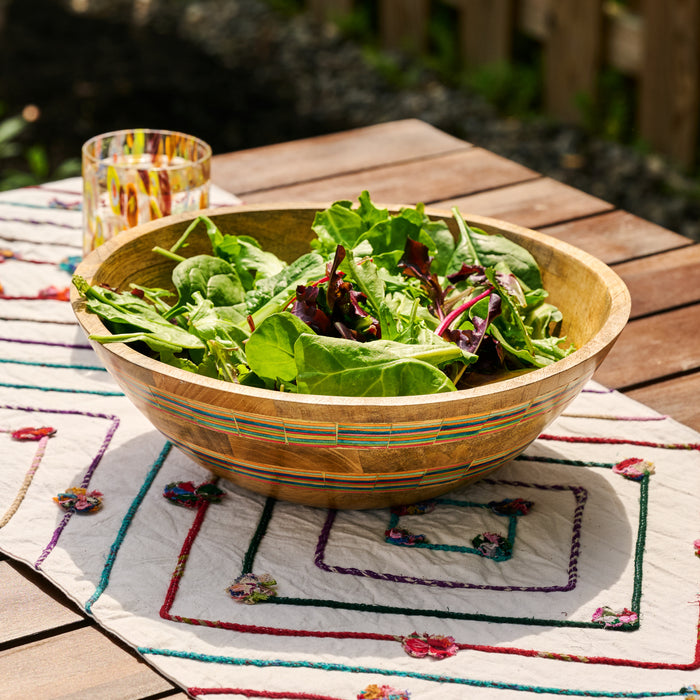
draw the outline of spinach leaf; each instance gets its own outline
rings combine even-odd
[[[195,291],[199,293],[206,298],[215,298],[219,305],[228,305],[235,304],[243,300],[245,295],[245,290],[234,268],[226,261],[218,257],[207,255],[198,255],[186,259],[176,265],[172,273],[172,279],[179,295],[179,305],[182,306],[193,301]]]
[[[314,249],[325,258],[331,257],[339,244],[347,249],[352,249],[361,235],[366,231],[367,227],[358,211],[351,208],[352,204],[348,201],[340,201],[334,203],[331,207],[321,212],[316,212],[312,228],[317,238],[311,244]]]
[[[280,297],[287,301],[297,286],[316,281],[325,275],[326,269],[323,258],[316,253],[308,253],[299,257],[292,263],[273,275],[257,281],[255,289],[247,293],[245,299],[248,313],[253,314],[274,299]]]
[[[245,346],[247,362],[251,370],[259,377],[274,380],[280,379],[285,382],[290,382],[296,379],[297,369],[294,357],[294,345],[301,334],[313,334],[308,325],[289,312],[282,312],[271,315],[264,319],[251,335]]]
[[[295,360],[298,368],[297,385],[299,393],[348,396],[398,396],[445,392],[457,390],[454,385],[441,370],[425,361],[411,357],[402,357],[384,349],[375,349],[375,343],[358,343],[342,339],[303,334],[295,342]]]

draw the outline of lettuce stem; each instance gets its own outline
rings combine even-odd
[[[492,287],[489,287],[478,295],[470,299],[463,304],[452,310],[442,321],[435,332],[439,336],[441,336],[454,320],[455,320],[467,310],[479,301],[489,295],[494,291]]]

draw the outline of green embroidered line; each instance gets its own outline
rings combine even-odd
[[[642,564],[646,538],[647,524],[647,516],[649,489],[649,484],[650,478],[648,473],[640,480],[639,516],[638,533],[635,552],[633,584],[632,609],[639,617],[640,612],[640,604],[642,592]],[[628,627],[635,628],[639,627],[639,619],[638,617],[637,623]]]
[[[172,447],[172,443],[166,442],[159,455],[151,467],[141,487],[132,502],[124,518],[114,541],[110,548],[100,579],[95,591],[85,604],[85,611],[90,613],[92,606],[99,598],[108,586],[110,575],[118,553],[131,523],[137,510],[140,506],[145,496],[168,455]]]
[[[93,390],[53,387],[44,387],[35,385],[19,384],[0,382],[0,386],[8,388],[19,389],[30,389],[42,391],[52,391],[66,393],[87,394],[105,396],[125,396],[122,392],[115,391]]]
[[[152,655],[237,666],[251,666],[261,668],[304,668],[314,670],[372,674],[421,680],[432,682],[465,686],[576,697],[627,698],[675,697],[685,694],[685,688],[672,691],[616,691],[584,690],[539,686],[531,686],[513,683],[462,678],[412,671],[401,671],[379,668],[322,662],[249,659],[205,654],[167,649],[147,647],[137,647],[138,652],[145,655]]]
[[[261,542],[268,528],[274,509],[276,501],[273,497],[268,497],[266,501],[255,531],[252,537],[247,551],[244,557],[241,571],[241,575],[252,573],[255,558]]]
[[[4,363],[24,365],[54,368],[88,370],[94,370],[106,372],[106,368],[94,365],[82,365],[59,363],[54,363],[42,361],[32,361],[12,359],[0,358],[0,363]]]
[[[399,607],[378,604],[356,603],[315,598],[307,599],[292,597],[274,596],[260,604],[281,605],[311,606],[367,612],[423,616],[444,619],[466,620],[535,626],[548,626],[574,628],[601,629],[600,622],[504,616],[476,613],[462,613],[454,611],[433,610]],[[644,509],[648,503],[648,474],[645,478],[647,482],[645,490],[643,482],[639,483],[644,495],[640,495],[640,522],[637,543],[635,549],[635,571],[630,606],[638,616],[637,622],[610,631],[626,632],[638,629],[640,625],[639,619],[641,592],[641,580],[646,526],[646,515]],[[259,522],[244,559],[242,573],[250,573],[257,552],[274,510],[273,505],[267,506],[262,511]],[[554,459],[552,463],[567,464],[574,463],[574,460]],[[598,466],[610,469],[617,463],[601,463]],[[576,466],[593,466],[588,463],[576,464]]]
[[[631,608],[639,617],[642,591],[643,557],[646,539],[649,490],[649,476],[647,473],[640,481],[639,514],[638,531],[635,549],[635,554]],[[530,457],[522,455],[516,459],[524,461],[532,461],[589,467],[590,466],[611,469],[618,463],[589,462],[578,460],[568,460],[544,457]],[[639,618],[636,623],[624,626],[630,630],[639,628]]]
[[[580,460],[571,460],[540,456],[533,456],[521,455],[513,459],[516,461],[531,461],[554,464],[563,464],[572,466],[576,466],[589,467],[587,466],[606,468],[612,469],[616,463],[593,462]]]

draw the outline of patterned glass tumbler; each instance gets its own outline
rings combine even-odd
[[[83,198],[83,255],[87,254],[120,232],[139,224],[172,214],[203,209],[209,206],[210,166],[212,152],[210,146],[199,138],[175,131],[144,129],[130,129],[111,132],[93,137],[84,144],[82,150]]]

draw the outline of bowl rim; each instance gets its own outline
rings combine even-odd
[[[567,356],[549,365],[515,377],[452,392],[392,397],[360,397],[291,393],[246,386],[203,376],[160,362],[120,342],[100,344],[106,351],[151,372],[189,383],[196,377],[196,384],[228,394],[282,402],[343,407],[387,407],[398,408],[437,403],[444,404],[475,399],[485,396],[493,397],[530,386],[582,364],[613,344],[627,323],[631,310],[631,298],[628,288],[618,274],[599,258],[563,240],[501,219],[460,211],[465,221],[474,226],[505,230],[534,240],[576,259],[604,281],[610,296],[610,306],[608,317],[595,336]],[[334,202],[296,201],[280,201],[255,204],[237,204],[172,215],[134,227],[117,235],[94,250],[77,265],[74,274],[82,276],[90,283],[101,264],[117,251],[139,237],[168,225],[190,221],[199,216],[213,217],[244,212],[292,210],[324,210]],[[98,315],[88,312],[75,286],[70,284],[70,300],[75,316],[86,335],[110,333]],[[430,217],[454,218],[451,210],[425,205],[425,213]],[[416,205],[375,203],[375,206],[393,211]]]

